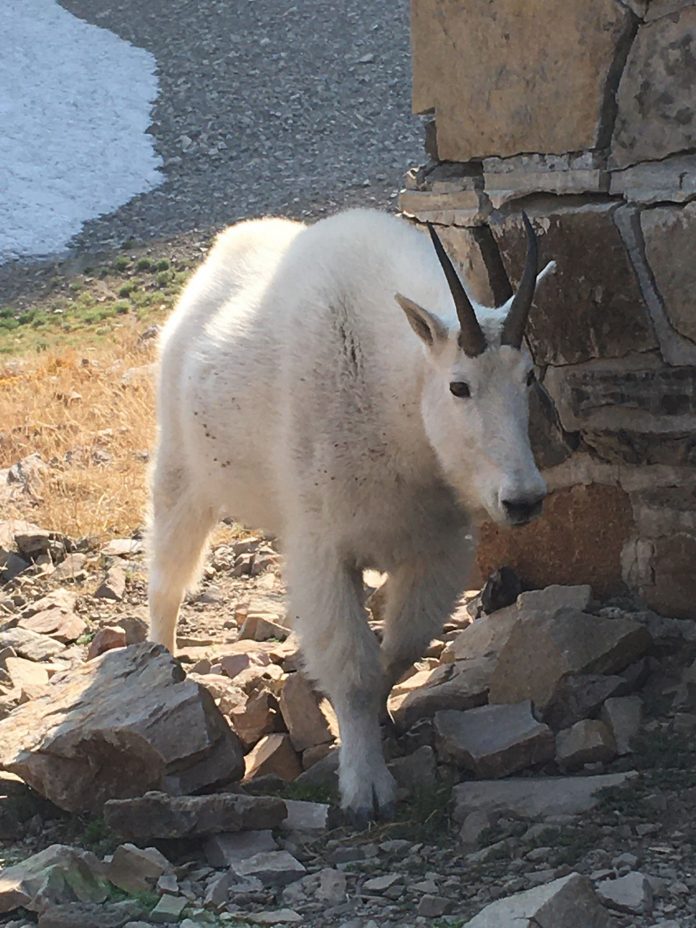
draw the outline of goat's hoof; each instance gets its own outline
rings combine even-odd
[[[359,806],[354,808],[348,807],[344,811],[348,824],[356,830],[363,831],[367,829],[370,824],[380,820],[385,821],[391,820],[395,817],[396,805],[393,799],[380,804],[373,787],[372,806]]]
[[[366,806],[362,806],[355,809],[349,808],[344,811],[347,822],[350,827],[357,831],[362,831],[366,830],[374,819],[374,814],[372,809]]]

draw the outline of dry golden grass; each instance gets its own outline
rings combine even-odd
[[[4,518],[28,518],[46,528],[76,537],[93,536],[100,539],[115,535],[129,535],[143,524],[146,501],[147,455],[153,444],[154,424],[153,340],[140,341],[138,325],[125,325],[112,333],[108,341],[83,352],[73,349],[55,349],[26,359],[7,361],[0,369],[0,467],[7,467],[35,452],[48,465],[29,496],[23,495],[4,508]]]

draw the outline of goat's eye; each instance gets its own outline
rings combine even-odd
[[[528,374],[527,373],[526,382],[527,386],[531,386],[535,381],[536,380],[536,376],[534,370],[530,370]]]
[[[450,382],[450,390],[453,395],[457,397],[464,398],[470,397],[471,396],[469,385],[465,382]]]

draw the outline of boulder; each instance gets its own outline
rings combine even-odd
[[[257,797],[234,793],[221,793],[202,796],[180,796],[174,797],[158,792],[149,792],[136,799],[111,800],[104,805],[104,817],[107,824],[116,834],[132,841],[210,835],[231,832],[268,829],[279,826],[288,814],[283,800],[273,797]]]
[[[172,866],[165,856],[155,848],[146,848],[142,849],[132,844],[123,844],[116,848],[111,860],[105,866],[105,875],[112,884],[130,894],[152,891],[161,877],[172,870]]]
[[[489,696],[491,703],[513,703],[528,699],[543,713],[551,703],[561,680],[569,674],[611,674],[623,669],[643,655],[651,643],[651,638],[645,627],[627,618],[604,619],[571,609],[565,609],[552,616],[534,615],[516,625],[498,660],[492,676]]]
[[[588,776],[533,778],[465,782],[453,788],[454,817],[457,822],[464,822],[469,814],[476,811],[491,812],[505,811],[527,818],[547,818],[559,815],[575,815],[590,810],[599,802],[601,790],[621,786],[637,775],[635,771],[624,773]]]
[[[565,608],[583,611],[589,607],[592,599],[592,590],[589,584],[567,586],[556,584],[552,584],[544,588],[523,592],[519,596],[517,600],[517,609],[522,616],[537,613],[554,614]]]
[[[549,883],[493,902],[467,923],[463,928],[561,928],[612,928],[612,919],[602,906],[588,878],[575,872]]]
[[[137,796],[152,788],[179,795],[241,777],[243,770],[242,747],[206,690],[187,679],[182,668],[162,646],[145,643],[109,652],[61,676],[60,680],[51,684],[49,693],[18,708],[0,723],[0,767],[18,774],[38,792],[66,811],[96,810],[108,799]]]
[[[689,258],[696,231],[696,204],[690,203],[682,207],[668,206],[641,211],[640,218],[647,259],[665,310],[673,327],[682,335],[696,342],[696,322],[688,296],[696,286],[696,272]]]
[[[556,741],[556,760],[560,767],[570,770],[579,768],[588,763],[605,762],[612,760],[617,754],[616,746],[612,732],[606,724],[599,720],[584,719],[578,722],[568,729],[559,732]]]
[[[633,871],[620,878],[601,881],[597,887],[597,893],[604,903],[614,909],[636,915],[651,914],[653,903],[653,892],[649,881],[641,872]]]
[[[484,522],[481,528],[476,557],[479,569],[484,576],[501,563],[513,565],[527,587],[544,587],[550,583],[578,584],[591,583],[594,593],[601,597],[614,594],[625,588],[622,578],[622,553],[627,543],[635,534],[632,505],[628,493],[620,486],[592,484],[567,487],[555,490],[546,498],[542,515],[531,523],[512,532],[490,522]]]
[[[611,0],[586,0],[582,7],[559,0],[498,0],[493,17],[488,3],[478,2],[465,5],[438,0],[423,0],[413,6],[413,106],[416,113],[436,109],[437,153],[442,161],[467,161],[493,155],[504,157],[524,152],[574,152],[597,147],[604,120],[606,86],[616,57],[616,46],[632,26],[630,11]],[[544,48],[544,68],[539,68],[538,49]],[[501,67],[501,36],[504,43],[505,67]]]
[[[540,246],[544,262],[551,257],[558,263],[556,273],[546,280],[535,297],[534,312],[530,314],[527,334],[537,363],[557,365],[575,364],[599,358],[618,358],[657,347],[656,338],[648,311],[641,294],[632,264],[614,219],[614,206],[584,204],[578,208],[564,207],[545,214],[539,224]],[[493,230],[515,287],[520,281],[526,253],[526,234],[518,213]],[[567,324],[568,318],[573,320],[572,327]],[[579,277],[576,268],[583,268]]]
[[[506,643],[515,624],[520,619],[520,614],[516,604],[497,611],[491,615],[483,617],[473,622],[456,635],[446,646],[441,655],[441,662],[446,663],[463,660],[469,660],[499,654]]]
[[[52,845],[20,863],[0,871],[0,913],[9,912],[21,907],[34,912],[40,912],[52,905],[62,902],[85,902],[102,903],[108,898],[109,885],[104,876],[104,868],[94,854],[63,845]]]
[[[693,94],[693,87],[696,80],[696,8],[690,5],[672,14],[641,26],[632,45],[622,74],[616,99],[617,110],[611,147],[611,165],[621,168],[642,161],[658,161],[670,155],[693,149],[696,142],[696,105]]]
[[[531,712],[531,702],[525,701],[515,705],[488,705],[462,712],[454,710],[441,711],[434,715],[438,754],[441,760],[454,763],[480,777],[499,778],[554,758],[554,737],[549,727],[536,721]]]
[[[624,677],[617,675],[589,674],[580,674],[566,676],[560,681],[543,715],[543,720],[556,731],[566,728],[583,719],[593,716],[601,707],[605,701],[617,693],[626,691],[628,684]]]

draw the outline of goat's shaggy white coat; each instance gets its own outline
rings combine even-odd
[[[280,537],[284,549],[291,614],[309,673],[330,697],[338,715],[341,739],[340,781],[343,805],[363,821],[374,810],[388,813],[395,788],[381,751],[379,716],[391,684],[419,656],[451,612],[464,585],[473,553],[472,517],[483,510],[505,522],[505,501],[538,498],[545,491],[528,443],[526,381],[532,364],[526,351],[499,345],[505,310],[476,309],[490,347],[477,358],[468,357],[456,344],[459,327],[450,291],[429,239],[404,221],[378,212],[355,210],[308,226],[275,218],[242,223],[221,234],[206,262],[192,280],[162,334],[158,413],[159,433],[152,483],[150,607],[152,638],[173,650],[177,614],[184,590],[195,582],[207,534],[224,514]],[[382,649],[366,623],[360,570],[370,567],[388,572]],[[471,399],[452,396],[451,381],[467,381]],[[418,305],[401,309],[394,298],[397,291]]]

